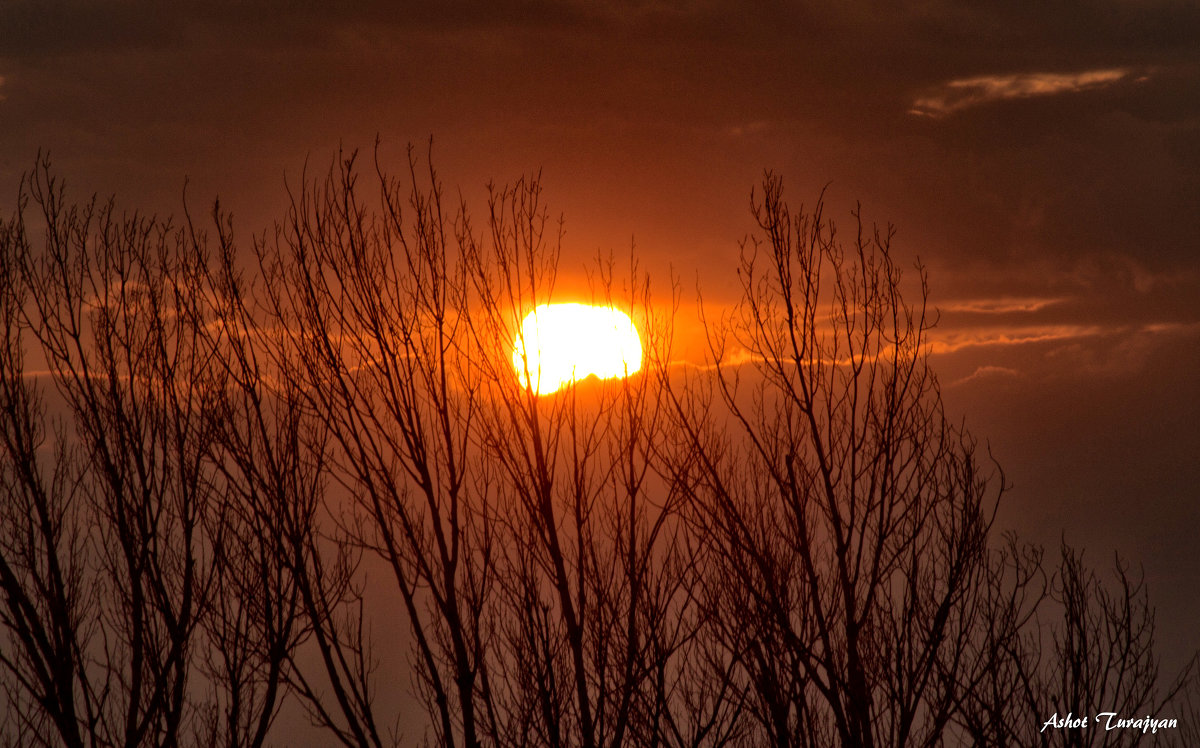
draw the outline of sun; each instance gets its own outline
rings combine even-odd
[[[615,308],[573,303],[539,305],[524,318],[518,336],[514,342],[513,363],[522,386],[528,387],[531,378],[536,394],[545,395],[593,375],[600,379],[622,378],[639,371],[642,360],[642,346],[636,327],[627,314]]]

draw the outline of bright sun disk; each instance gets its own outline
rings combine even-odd
[[[600,379],[622,378],[637,372],[641,368],[642,348],[637,329],[627,314],[615,308],[573,303],[539,305],[523,319],[518,337],[514,342],[513,362],[522,386],[529,387],[527,376],[532,379],[537,394],[544,395],[592,375]]]

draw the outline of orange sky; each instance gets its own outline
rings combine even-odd
[[[1001,521],[1050,544],[1064,533],[1099,565],[1116,549],[1146,566],[1168,654],[1182,654],[1199,615],[1200,547],[1194,537],[1200,518],[1200,142],[1200,7],[1174,2],[1110,0],[1080,6],[1011,2],[907,4],[888,11],[871,3],[788,5],[731,2],[542,2],[362,3],[349,13],[314,3],[239,2],[189,9],[144,1],[15,0],[0,7],[0,188],[11,196],[39,148],[48,148],[74,196],[117,193],[122,206],[178,214],[184,187],[197,214],[219,193],[243,239],[283,213],[286,180],[327,166],[340,144],[369,149],[378,134],[385,163],[402,166],[406,144],[434,137],[434,159],[447,186],[483,212],[484,185],[540,169],[550,210],[565,216],[564,283],[576,282],[597,250],[627,258],[631,244],[665,300],[673,271],[685,296],[676,327],[692,324],[696,287],[716,309],[736,293],[737,242],[753,228],[748,197],[766,167],[783,174],[790,200],[811,203],[827,184],[828,212],[846,227],[856,200],[868,220],[895,224],[897,256],[928,264],[934,304],[943,312],[934,347],[946,399],[1000,460],[1014,486]]]

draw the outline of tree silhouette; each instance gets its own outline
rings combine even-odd
[[[34,744],[176,745],[196,729],[190,699],[194,679],[193,655],[202,636],[200,622],[213,602],[219,572],[215,551],[223,531],[205,520],[218,514],[224,488],[209,456],[222,416],[220,375],[199,345],[189,290],[203,269],[171,227],[136,215],[121,217],[108,205],[67,206],[44,161],[23,186],[17,213],[3,229],[5,345],[0,387],[3,396],[4,492],[0,569],[7,640],[1,659],[18,704],[37,705],[21,719],[16,739]],[[74,438],[66,438],[67,421],[52,419],[24,361],[31,352],[40,357],[69,415]],[[31,201],[44,220],[45,240],[40,250],[32,247],[23,217]]]
[[[972,681],[959,683],[965,703],[958,720],[964,728],[963,740],[979,746],[1134,746],[1159,739],[1134,730],[1109,730],[1101,713],[1113,713],[1112,719],[1171,718],[1186,704],[1185,689],[1195,689],[1195,659],[1163,682],[1154,652],[1154,613],[1143,581],[1117,556],[1111,583],[1083,564],[1083,553],[1063,543],[1058,568],[1045,571],[1038,549],[1019,549],[1014,542],[1001,557],[1010,580],[995,583],[991,589],[1018,589],[1024,599],[988,609],[991,616],[997,610],[1009,618],[998,617],[992,644],[981,660],[985,665]],[[1045,724],[1054,715],[1064,719],[1068,714],[1089,719],[1089,729],[1057,729]],[[1041,574],[1040,583],[1013,584],[1012,579],[1029,580]],[[1185,731],[1193,728],[1186,718],[1180,721]],[[1031,616],[1038,615],[1037,625],[1030,625]],[[1012,615],[1023,610],[1019,621]]]
[[[471,318],[471,333],[483,355],[479,447],[498,471],[494,478],[497,537],[504,540],[496,557],[499,613],[505,620],[491,672],[503,676],[504,692],[497,694],[498,742],[513,745],[587,746],[651,745],[662,739],[666,722],[685,718],[661,697],[661,673],[684,655],[694,624],[689,619],[694,555],[683,541],[677,494],[662,478],[667,421],[662,376],[669,349],[671,329],[652,313],[648,285],[632,261],[625,287],[617,289],[612,261],[601,264],[591,303],[621,309],[641,318],[646,351],[642,374],[617,382],[585,383],[550,396],[539,396],[514,376],[510,341],[521,338],[515,323],[536,305],[553,299],[558,244],[545,245],[547,221],[536,180],[493,192],[489,212],[490,243],[468,237],[467,259],[478,304]],[[526,381],[536,381],[530,360],[517,361]]]
[[[314,450],[299,445],[294,404],[276,387],[264,387],[251,348],[227,344],[247,340],[230,311],[229,227],[217,214],[219,257],[210,257],[207,237],[193,228],[116,212],[113,203],[71,206],[43,158],[21,190],[17,211],[2,230],[4,343],[0,388],[4,452],[0,577],[4,595],[1,659],[10,724],[4,739],[15,745],[263,745],[291,681],[293,653],[314,629],[327,624],[321,611],[299,606],[300,591],[315,587],[340,600],[349,578],[308,562],[315,535],[309,514],[320,489],[310,462]],[[55,416],[43,394],[42,379],[52,382],[52,401],[66,416]],[[33,242],[39,221],[45,234],[40,247]]]
[[[679,395],[677,428],[691,435],[697,455],[677,469],[691,488],[691,512],[715,569],[705,594],[729,655],[738,661],[762,737],[773,745],[923,745],[938,741],[957,708],[954,679],[969,646],[976,590],[988,565],[986,539],[1003,480],[979,464],[970,436],[946,421],[928,361],[926,283],[921,271],[918,302],[911,306],[901,296],[901,275],[890,255],[891,230],[868,229],[856,212],[856,232],[846,248],[818,202],[813,211],[793,215],[783,200],[781,180],[769,175],[752,207],[761,232],[742,247],[742,301],[710,336],[713,374],[703,395]]]
[[[584,381],[544,396],[522,386],[535,363],[518,357],[521,318],[537,305],[569,297],[557,284],[563,230],[550,219],[536,174],[490,191],[478,228],[464,199],[451,208],[435,171],[410,153],[401,179],[341,153],[325,175],[301,178],[285,218],[242,253],[219,206],[208,229],[118,213],[112,203],[69,205],[45,158],[22,184],[15,213],[0,225],[0,698],[0,736],[7,745],[267,746],[284,708],[302,710],[327,742],[375,747],[415,740],[436,746],[982,746],[1139,745],[1141,734],[1040,730],[1051,713],[1113,711],[1125,716],[1194,705],[1194,671],[1163,682],[1153,648],[1153,609],[1144,585],[1121,561],[1107,582],[1066,545],[1053,567],[1040,550],[991,531],[1004,474],[944,412],[930,357],[927,274],[902,275],[891,247],[892,235],[852,214],[854,233],[844,241],[821,201],[792,213],[773,174],[751,200],[757,231],[741,246],[741,300],[706,323],[710,360],[682,367],[671,353],[678,288],[658,303],[632,255],[627,271],[602,255],[592,267],[590,303],[623,309],[639,322],[647,350],[640,373],[620,380]],[[409,685],[425,721],[403,725],[381,693],[379,640],[407,645]]]
[[[552,297],[558,246],[542,206],[536,177],[491,192],[486,234],[475,236],[465,207],[450,218],[434,171],[422,181],[410,152],[409,187],[376,169],[377,209],[367,210],[354,156],[340,160],[325,179],[303,185],[274,240],[258,245],[270,326],[280,333],[264,343],[289,372],[307,417],[329,428],[328,474],[349,501],[338,542],[373,553],[387,566],[407,614],[416,687],[432,718],[432,740],[445,745],[643,745],[659,732],[665,704],[653,694],[653,677],[686,636],[679,621],[688,564],[667,489],[652,467],[661,450],[661,377],[645,376],[621,385],[587,385],[588,393],[540,397],[519,386],[511,361],[516,319]],[[330,683],[351,682],[354,706],[339,696],[339,723],[323,718],[349,744],[378,744],[363,659],[326,656]],[[609,263],[597,288],[604,304],[645,304],[644,290],[632,285],[625,300],[615,299]]]

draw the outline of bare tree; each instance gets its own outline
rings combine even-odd
[[[543,397],[522,386],[512,360],[520,319],[536,305],[553,300],[559,238],[549,227],[536,178],[491,191],[486,232],[476,236],[465,204],[447,212],[436,173],[420,174],[411,151],[407,183],[389,177],[376,162],[375,203],[363,193],[353,155],[337,162],[327,178],[300,187],[285,225],[258,250],[274,337],[265,343],[293,375],[300,408],[329,428],[328,474],[349,498],[339,542],[368,551],[386,564],[407,615],[415,685],[431,719],[431,740],[442,745],[652,745],[687,722],[672,694],[680,686],[675,661],[700,627],[688,594],[694,575],[677,509],[680,498],[660,469],[666,413],[661,406],[664,324],[649,338],[645,374],[616,383],[586,384]],[[349,744],[377,744],[365,660],[328,658],[328,678],[349,684],[336,728]],[[612,263],[600,263],[593,302],[634,311],[647,308],[646,288],[633,266],[623,295],[616,295]]]
[[[82,745],[176,745],[188,736],[192,722],[193,657],[201,619],[210,605],[215,575],[213,538],[207,534],[203,518],[222,488],[208,456],[222,417],[220,376],[199,346],[185,298],[195,275],[203,272],[199,257],[182,252],[171,226],[137,216],[117,216],[112,204],[69,207],[42,160],[23,186],[18,212],[4,231],[6,339],[3,430],[7,453],[4,554],[5,628],[13,647],[5,647],[4,667],[26,696],[42,710],[46,721],[27,723],[37,741]],[[61,426],[50,450],[44,449],[46,414],[22,357],[36,350],[70,416],[74,437],[66,439]],[[24,217],[31,201],[43,219],[44,243],[35,250]],[[57,742],[41,728],[52,726]]]
[[[761,746],[1138,745],[1141,734],[1040,729],[1052,713],[1140,717],[1192,692],[1192,668],[1163,687],[1153,649],[1153,610],[1143,584],[1120,560],[1109,583],[1065,545],[1057,569],[1015,538],[988,543],[1004,477],[963,428],[947,421],[927,351],[932,315],[923,268],[909,285],[891,255],[892,231],[868,227],[855,211],[853,237],[844,242],[821,203],[792,215],[773,175],[751,203],[760,232],[741,247],[742,299],[707,329],[712,360],[694,369],[671,364],[672,304],[658,306],[632,255],[627,271],[600,257],[586,292],[558,285],[562,227],[551,222],[536,175],[491,190],[481,231],[463,200],[450,210],[437,175],[409,151],[407,174],[396,180],[379,164],[364,178],[352,153],[294,191],[287,218],[240,258],[229,219],[214,207],[212,232],[116,212],[111,203],[70,207],[44,161],[22,187],[17,213],[0,226],[0,738],[8,745],[268,745],[281,710],[293,699],[329,739],[351,747],[400,744],[403,724],[380,696],[378,636],[405,642],[426,745],[571,748]],[[646,348],[639,373],[538,394],[520,323],[535,306],[566,299],[622,309],[638,320]]]
[[[215,205],[213,214],[218,258],[194,295],[207,300],[207,310],[196,312],[207,350],[223,369],[227,418],[213,457],[226,483],[219,512],[212,514],[219,527],[220,588],[205,624],[209,647],[202,658],[213,689],[214,712],[221,723],[213,730],[229,747],[265,745],[278,710],[293,689],[310,698],[311,686],[294,664],[303,645],[314,642],[322,650],[323,637],[335,633],[339,614],[359,601],[351,584],[357,556],[321,541],[321,511],[328,478],[325,464],[327,431],[320,422],[307,417],[293,372],[261,342],[268,336],[253,300],[253,290],[241,272],[230,222]],[[205,246],[209,239],[188,221],[188,238],[193,247]]]
[[[1154,650],[1154,613],[1144,582],[1117,556],[1110,582],[1083,563],[1083,553],[1063,543],[1060,562],[1046,585],[1030,585],[1026,590],[1040,590],[1029,599],[987,609],[1001,624],[978,639],[986,645],[986,667],[977,681],[959,684],[965,703],[959,718],[965,728],[964,738],[979,746],[1135,746],[1177,736],[1174,730],[1162,737],[1148,730],[1117,728],[1120,720],[1173,718],[1176,699],[1195,678],[1194,661],[1164,682]],[[1013,544],[1005,556],[1018,580],[1042,571],[1040,551],[1028,548],[1021,557]],[[1009,581],[995,580],[989,589],[1022,590],[1010,574]],[[1030,611],[1018,620],[1011,617],[1014,611]]]
[[[480,662],[488,633],[482,623],[491,584],[490,536],[478,533],[489,492],[472,470],[469,437],[478,385],[461,342],[465,326],[463,293],[436,181],[430,194],[417,189],[415,163],[410,173],[415,187],[409,192],[379,172],[378,206],[371,209],[361,195],[354,155],[336,164],[324,181],[304,184],[272,241],[257,245],[273,336],[263,339],[287,371],[301,408],[315,421],[329,425],[328,475],[348,496],[352,509],[340,513],[342,546],[370,551],[384,562],[400,594],[409,623],[417,680],[427,701],[437,740],[444,745],[480,745]],[[315,710],[350,745],[381,745],[385,740],[371,706],[370,657],[364,646],[328,631],[318,639],[337,710],[337,725],[314,691],[304,690]]]
[[[1092,716],[1099,723],[1102,709],[1118,718],[1133,719],[1156,714],[1178,693],[1192,666],[1187,667],[1161,694],[1159,664],[1154,652],[1154,612],[1143,580],[1118,555],[1114,561],[1112,581],[1106,584],[1098,574],[1083,563],[1083,553],[1063,544],[1059,570],[1050,596],[1062,609],[1061,625],[1052,626],[1054,644],[1051,662],[1043,676],[1050,683],[1045,689],[1052,703],[1043,703],[1040,713],[1061,710]],[[1104,735],[1096,728],[1085,745],[1139,745],[1144,739],[1140,733],[1120,730],[1115,737],[1106,727]]]
[[[77,675],[82,667],[80,641],[87,636],[85,617],[92,593],[85,584],[86,526],[73,498],[77,464],[61,436],[48,445],[46,410],[39,391],[29,379],[22,331],[27,298],[20,280],[18,246],[25,242],[23,222],[15,215],[0,228],[0,312],[4,337],[0,367],[0,408],[4,453],[1,462],[0,578],[5,602],[0,617],[4,627],[0,659],[3,669],[6,713],[4,739],[8,745],[49,745],[56,733],[66,745],[84,745],[83,706],[78,703]]]
[[[0,232],[4,342],[0,370],[3,524],[0,536],[5,711],[15,717],[5,737],[17,744],[262,746],[288,687],[287,665],[308,627],[300,605],[285,540],[312,536],[297,494],[314,504],[312,480],[303,462],[312,454],[274,433],[265,448],[251,427],[286,429],[294,424],[293,409],[252,378],[253,350],[230,344],[237,320],[230,316],[233,279],[210,260],[207,237],[191,225],[175,230],[168,222],[117,213],[112,203],[71,206],[43,158],[22,187],[17,211]],[[217,213],[222,267],[230,268],[231,236]],[[288,484],[290,493],[275,491],[264,505],[261,473]],[[42,382],[53,384],[45,401]]]
[[[1193,668],[1188,679],[1181,690],[1166,704],[1168,711],[1164,711],[1164,715],[1178,721],[1177,729],[1167,736],[1165,741],[1167,745],[1182,748],[1200,743],[1200,679]]]
[[[1018,744],[1037,720],[1040,685],[1033,679],[1040,664],[1036,655],[1045,635],[1040,614],[1045,612],[1049,584],[1042,549],[1022,543],[1011,533],[1005,543],[991,550],[984,574],[971,594],[972,632],[965,655],[956,671],[944,673],[957,695],[959,705],[949,732],[962,744],[1004,746]]]
[[[720,642],[743,690],[758,741],[780,746],[1029,745],[1135,745],[1144,739],[1139,732],[1040,730],[1052,714],[1096,717],[1101,710],[1131,719],[1155,713],[1187,683],[1191,667],[1162,689],[1153,644],[1153,611],[1143,586],[1118,559],[1111,585],[1082,563],[1082,555],[1064,545],[1060,567],[1048,571],[1040,551],[1013,538],[990,548],[988,533],[1005,483],[996,465],[977,457],[975,443],[964,429],[947,422],[928,355],[927,281],[919,265],[915,305],[904,300],[903,279],[891,256],[892,229],[867,228],[856,210],[853,237],[843,244],[820,199],[811,211],[789,212],[779,179],[769,174],[752,206],[761,233],[742,246],[742,300],[710,330],[711,368],[671,388],[677,430],[694,445],[675,466],[674,487],[688,492],[691,523],[704,550],[706,624]]]
[[[782,182],[769,174],[753,210],[762,233],[744,246],[739,274],[745,293],[722,329],[710,336],[713,372],[709,392],[676,396],[679,428],[696,444],[696,459],[679,473],[691,473],[691,512],[714,568],[707,594],[713,621],[752,694],[749,706],[765,740],[774,745],[904,746],[937,743],[954,713],[958,701],[950,677],[966,654],[972,634],[971,593],[987,572],[986,538],[1002,481],[976,457],[973,440],[946,420],[928,359],[925,273],[921,272],[915,306],[901,295],[901,275],[890,254],[891,232],[868,228],[855,212],[855,233],[845,247],[819,201],[812,211],[792,215],[782,197]]]
[[[589,304],[620,309],[641,320],[645,352],[641,373],[621,379],[580,383],[548,395],[537,395],[537,364],[529,356],[518,323],[538,305],[554,301],[559,239],[547,217],[536,181],[520,182],[512,188],[492,191],[487,241],[472,241],[468,257],[478,298],[470,329],[484,355],[480,424],[481,450],[498,468],[494,523],[509,541],[497,555],[498,603],[510,624],[500,631],[500,645],[490,664],[495,679],[504,744],[562,746],[658,745],[694,735],[693,727],[724,718],[721,702],[675,699],[681,661],[691,653],[700,624],[691,597],[696,581],[695,557],[679,513],[682,494],[672,488],[666,465],[668,415],[663,390],[670,347],[671,323],[651,305],[648,284],[632,261],[622,287],[618,285],[611,259],[600,264]]]

